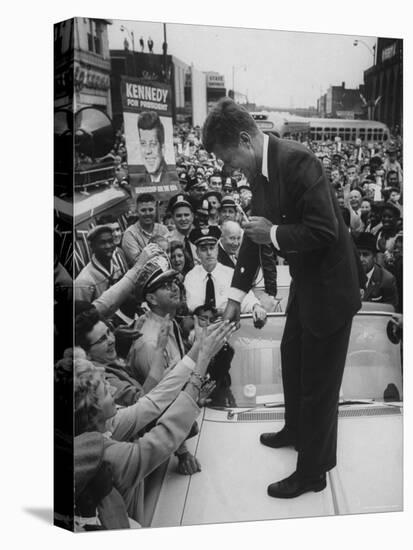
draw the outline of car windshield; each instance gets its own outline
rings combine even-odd
[[[265,327],[260,330],[254,328],[251,316],[242,316],[241,327],[232,337],[230,343],[234,351],[230,366],[229,374],[218,381],[210,406],[229,408],[239,407],[282,406],[284,402],[281,372],[281,361],[280,346],[286,318],[284,314],[269,314]],[[367,312],[356,315],[353,321],[352,329],[343,380],[340,392],[340,401],[345,402],[361,400],[388,401],[402,401],[402,381],[400,345],[392,343],[387,335],[387,326],[391,318],[391,314]],[[226,368],[222,368],[217,372],[226,372],[230,362]]]

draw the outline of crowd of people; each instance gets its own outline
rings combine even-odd
[[[234,323],[219,321],[226,304],[245,224],[250,216],[252,195],[248,181],[240,171],[231,171],[203,148],[200,138],[201,128],[181,124],[174,127],[176,168],[182,190],[162,205],[153,194],[141,193],[127,216],[130,225],[123,232],[117,219],[109,214],[101,216],[87,235],[92,258],[76,277],[73,288],[75,308],[75,347],[70,349],[71,329],[56,317],[56,380],[59,385],[74,383],[74,404],[76,528],[82,530],[144,525],[145,477],[174,454],[177,470],[182,475],[196,474],[203,467],[188,450],[185,441],[197,433],[196,419],[202,406],[210,399],[223,406],[233,406],[230,388],[230,369],[233,350],[227,340],[235,329]],[[403,177],[401,140],[369,146],[337,142],[313,143],[303,136],[302,142],[317,155],[336,193],[345,222],[352,236],[360,273],[360,293],[363,301],[390,304],[400,316],[403,310]],[[276,267],[285,263],[270,244],[262,248],[261,261],[264,293],[252,290],[242,299],[241,312],[251,313],[256,327],[264,325],[268,311],[275,310],[277,291]],[[55,266],[56,306],[61,314],[72,300],[70,276],[56,257]],[[122,133],[118,131],[116,146],[110,154],[115,163],[118,182],[128,183],[127,160]]]

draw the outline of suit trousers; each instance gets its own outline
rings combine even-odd
[[[319,338],[313,335],[300,321],[298,297],[295,296],[288,309],[286,323],[281,345],[282,374],[285,402],[285,425],[296,437],[298,454],[297,465],[297,473],[303,477],[311,477],[321,475],[336,466],[337,431],[339,394],[345,364],[352,323],[352,319],[331,335]]]

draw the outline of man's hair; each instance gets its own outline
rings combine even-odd
[[[382,214],[387,210],[392,212],[397,220],[401,218],[401,213],[399,208],[395,205],[390,202],[387,202],[387,200],[383,206]]]
[[[154,111],[145,111],[140,114],[138,120],[137,127],[138,125],[138,130],[149,130],[156,129],[157,138],[160,144],[163,145],[165,140],[165,134],[164,127],[160,119],[158,114]]]
[[[136,203],[137,205],[141,203],[152,202],[156,202],[156,200],[154,196],[152,194],[148,193],[141,193],[143,194],[139,194],[136,199]]]
[[[96,324],[101,320],[100,316],[96,308],[93,306],[81,312],[76,315],[75,320],[75,345],[80,347],[87,352],[90,346],[87,336],[93,329]]]
[[[213,173],[208,176],[208,181],[210,182],[212,178],[217,178],[218,176],[221,180],[222,183],[222,176],[221,172],[217,171],[214,171]]]
[[[202,141],[205,148],[208,152],[212,152],[214,146],[218,144],[224,147],[237,146],[239,142],[240,132],[245,131],[254,136],[258,133],[258,129],[254,120],[245,108],[237,104],[231,98],[222,98],[215,106],[208,115],[203,127],[202,134]]]
[[[354,191],[358,191],[360,194],[362,198],[365,194],[364,190],[362,188],[358,187],[353,187],[355,188],[352,188],[350,192]]]

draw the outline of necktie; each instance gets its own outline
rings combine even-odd
[[[180,354],[181,358],[183,358],[185,354],[184,355],[184,350],[179,327],[176,321],[174,319],[172,322],[173,330],[175,338]]]
[[[194,263],[192,251],[188,237],[185,237],[184,240],[184,245],[188,260],[189,265],[189,269],[191,269],[194,267]]]
[[[205,305],[207,305],[210,307],[216,307],[215,294],[214,281],[213,283],[212,277],[210,273],[207,274],[208,279],[206,284]]]

